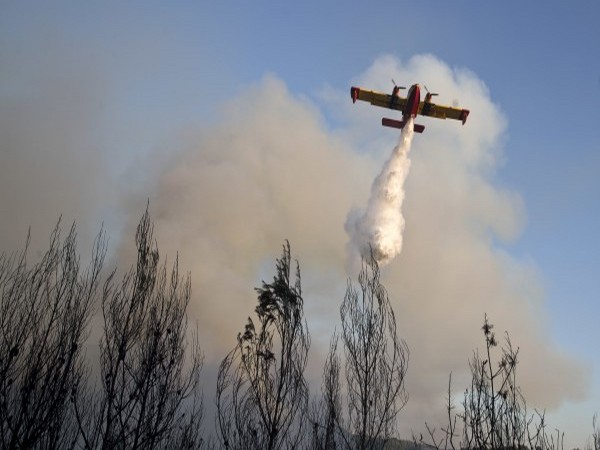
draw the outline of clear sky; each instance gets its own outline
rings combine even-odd
[[[600,136],[600,3],[596,1],[412,2],[396,1],[350,2],[335,1],[259,2],[153,2],[62,2],[0,1],[0,94],[1,114],[0,157],[5,170],[11,171],[0,183],[3,238],[35,222],[36,211],[56,216],[65,209],[95,230],[102,220],[120,230],[115,198],[122,198],[124,186],[139,182],[135,190],[142,198],[156,167],[141,175],[130,169],[158,153],[169,166],[171,143],[187,127],[212,127],[226,102],[247,100],[246,92],[269,75],[283,83],[291,97],[309,102],[322,126],[333,134],[344,118],[336,114],[323,92],[348,92],[351,83],[361,79],[378,58],[387,55],[405,65],[414,55],[431,55],[452,70],[466,70],[485,85],[489,98],[507,124],[500,132],[501,162],[489,176],[493,186],[515,193],[522,201],[524,222],[516,238],[498,245],[513,258],[532,267],[543,291],[542,320],[550,330],[549,337],[556,346],[583,362],[590,374],[586,400],[564,401],[556,416],[557,425],[577,437],[566,441],[581,447],[593,413],[600,410],[600,259]],[[19,186],[23,178],[62,179],[68,195],[49,198],[36,207],[37,194]],[[36,159],[37,137],[53,143],[34,168],[27,161]],[[69,163],[92,168],[92,181],[83,173],[61,176]],[[78,144],[73,154],[51,149],[66,148]],[[18,202],[7,192],[22,192]],[[403,84],[396,73],[386,75]],[[14,156],[21,151],[27,162]],[[419,139],[426,143],[428,129]]]

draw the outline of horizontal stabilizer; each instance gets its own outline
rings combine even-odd
[[[383,118],[382,121],[382,125],[384,126],[401,129],[405,126],[405,122],[387,118]],[[425,126],[418,124],[414,124],[413,128],[415,132],[420,133],[424,132]]]
[[[405,126],[405,122],[387,118],[383,118],[382,121],[382,125],[384,126],[401,129]]]

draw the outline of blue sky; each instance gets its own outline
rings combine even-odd
[[[280,79],[293,97],[307,98],[318,111],[325,127],[335,128],[340,120],[323,101],[323,89],[345,91],[383,54],[407,61],[414,55],[431,54],[450,67],[469,70],[488,87],[489,97],[508,122],[501,138],[503,162],[491,176],[495,185],[517,193],[523,200],[527,220],[517,240],[500,246],[512,256],[535,266],[544,292],[544,311],[555,343],[593,368],[589,401],[564,407],[563,420],[591,422],[591,414],[600,408],[600,362],[598,320],[600,316],[600,234],[597,229],[600,210],[600,142],[598,131],[600,120],[600,4],[594,1],[494,2],[374,2],[361,4],[336,1],[272,2],[90,2],[4,2],[0,3],[0,57],[8,64],[0,63],[0,96],[18,107],[29,97],[42,96],[52,105],[52,91],[86,101],[84,114],[48,105],[48,112],[55,111],[85,137],[75,140],[95,155],[85,159],[106,168],[109,184],[116,186],[109,193],[115,196],[131,174],[130,167],[169,147],[172,137],[188,126],[210,127],[224,103],[239,96],[269,73]],[[5,204],[4,209],[15,217],[14,230],[36,221],[26,203],[16,212]],[[89,214],[92,227],[118,213],[100,200]],[[53,209],[67,208],[60,199],[49,203]],[[97,198],[92,187],[84,200]],[[43,117],[31,123],[43,127]]]

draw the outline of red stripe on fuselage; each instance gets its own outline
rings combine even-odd
[[[407,102],[403,111],[403,115],[404,121],[411,117],[416,117],[420,101],[420,88],[418,84],[413,84],[410,89],[407,98]]]

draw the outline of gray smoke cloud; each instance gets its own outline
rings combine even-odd
[[[194,295],[193,313],[199,322],[207,356],[215,364],[234,343],[236,334],[256,304],[252,287],[270,276],[283,239],[288,238],[301,265],[308,323],[313,337],[311,378],[318,381],[324,352],[338,317],[338,309],[344,293],[347,237],[343,231],[350,211],[369,204],[371,184],[383,167],[398,134],[379,126],[381,113],[368,105],[352,105],[346,91],[327,89],[323,96],[348,127],[330,131],[314,105],[289,93],[283,82],[270,75],[224,107],[218,126],[186,133],[176,144],[183,152],[163,173],[151,200],[161,248],[179,250],[180,262],[192,272]],[[430,55],[414,57],[405,64],[393,57],[382,57],[351,84],[385,91],[390,75],[411,82],[422,82],[440,92],[440,101],[451,103],[457,99],[472,112],[465,127],[453,121],[435,121],[412,142],[410,176],[405,178],[402,211],[405,221],[402,252],[386,265],[382,275],[396,311],[400,332],[412,351],[407,385],[411,397],[401,421],[403,433],[442,419],[449,372],[459,393],[468,383],[468,360],[472,350],[483,343],[479,330],[486,312],[500,334],[509,331],[512,341],[522,349],[519,376],[530,405],[551,408],[586,397],[589,385],[589,367],[554,345],[544,317],[544,291],[534,264],[516,259],[504,250],[519,234],[525,222],[524,206],[518,194],[495,185],[492,176],[502,161],[501,143],[506,123],[483,83],[468,71],[454,70]]]
[[[28,89],[5,88],[0,106],[0,204],[2,211],[0,234],[4,248],[19,247],[30,224],[36,236],[46,237],[60,212],[97,231],[104,213],[121,214],[125,231],[110,236],[113,250],[118,242],[119,267],[130,264],[135,226],[149,201],[160,253],[172,261],[178,251],[181,270],[192,272],[193,296],[190,321],[198,325],[206,361],[206,397],[211,404],[211,372],[225,355],[257,303],[253,287],[271,276],[284,239],[291,241],[293,255],[300,261],[307,319],[313,339],[309,376],[318,382],[329,338],[339,320],[339,308],[346,286],[346,257],[348,212],[369,205],[370,188],[396,143],[397,133],[380,127],[381,112],[367,105],[352,105],[346,87],[323,90],[319,105],[290,93],[282,80],[270,75],[225,103],[210,126],[192,126],[162,143],[172,156],[134,164],[120,183],[111,178],[102,152],[104,131],[113,130],[104,108],[112,95],[101,65],[78,66],[78,60],[62,54],[45,56],[52,77],[20,78]],[[589,387],[589,368],[554,344],[545,316],[544,289],[534,263],[518,259],[506,251],[525,225],[525,210],[519,195],[494,183],[494,174],[502,162],[502,143],[506,122],[482,81],[466,70],[454,69],[430,55],[419,55],[405,62],[385,55],[349,84],[388,91],[390,76],[407,84],[421,82],[440,93],[440,101],[451,103],[457,100],[472,112],[466,125],[430,119],[425,133],[412,140],[409,176],[404,183],[402,251],[386,265],[381,275],[395,309],[399,332],[412,350],[407,381],[410,401],[401,415],[401,431],[422,430],[424,421],[441,420],[449,372],[459,392],[467,385],[470,350],[481,344],[480,329],[484,314],[521,349],[520,380],[530,405],[551,408],[586,397]],[[15,60],[4,48],[2,56],[13,72],[32,74],[29,67],[14,65]],[[322,115],[321,107],[341,125],[332,130]],[[133,188],[127,181],[141,179],[152,173]]]
[[[103,134],[107,120],[103,104],[108,91],[107,75],[99,61],[81,60],[78,53],[57,38],[37,36],[26,41],[0,45],[0,65],[4,68],[0,72],[0,183],[0,244],[5,252],[22,248],[30,226],[32,233],[32,251],[36,252],[45,249],[50,231],[62,214],[64,226],[68,228],[72,221],[77,221],[82,238],[89,242],[100,228],[102,218],[98,213],[111,194],[110,183],[105,183],[106,167]]]

